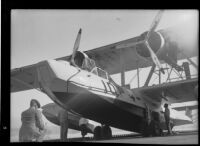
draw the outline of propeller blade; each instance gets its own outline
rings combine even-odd
[[[155,31],[155,30],[159,23],[163,14],[164,10],[160,10],[154,19],[148,32],[145,39],[147,41],[149,38],[152,32]]]
[[[74,58],[77,50],[78,50],[80,43],[81,36],[82,30],[83,29],[80,29],[77,35],[74,46],[72,55],[71,60],[72,63],[74,63]]]
[[[154,20],[146,36],[144,40],[136,42],[129,43],[127,44],[122,44],[115,47],[118,49],[125,48],[134,46],[140,44],[145,43],[143,42],[147,41],[151,34],[156,28],[159,23],[164,11],[165,10],[160,10],[154,19]]]
[[[163,14],[164,10],[160,10],[154,19],[152,24],[145,38],[145,44],[147,47],[150,53],[152,59],[155,64],[163,74],[165,74],[164,70],[161,65],[159,61],[159,60],[156,55],[151,48],[148,42],[148,40],[153,31],[155,31],[155,30],[159,23]]]
[[[146,40],[145,43],[150,53],[152,59],[155,64],[163,74],[165,74],[164,69],[163,69],[161,64],[160,64],[159,60],[156,55],[153,51],[149,45],[149,44]]]

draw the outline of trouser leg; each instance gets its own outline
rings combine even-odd
[[[63,122],[62,124],[61,122],[60,129],[60,135],[61,141],[67,141],[68,127],[68,122]]]
[[[172,134],[172,132],[170,122],[168,123],[169,127],[169,133]]]
[[[168,134],[172,134],[170,123],[171,122],[167,120],[166,122],[166,126],[168,131]]]

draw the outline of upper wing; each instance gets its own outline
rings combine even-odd
[[[115,74],[121,72],[120,63],[120,54],[124,62],[124,66],[126,71],[134,70],[134,69],[147,67],[152,65],[153,63],[143,58],[138,55],[134,46],[125,47],[125,48],[118,49],[118,46],[132,43],[137,42],[139,37],[136,37],[129,39],[118,42],[108,45],[90,50],[86,51],[84,51],[90,58],[94,59],[97,66],[107,71],[110,75]],[[70,60],[70,56],[66,56],[64,57],[58,58],[55,60],[64,60],[68,61]]]
[[[11,70],[11,92],[15,92],[27,90],[37,88],[39,88],[39,86],[37,72],[36,68],[37,64],[33,64],[35,65],[31,65],[20,68],[18,68]]]
[[[167,98],[170,103],[174,103],[192,101],[197,100],[197,97],[195,96],[195,92],[194,90],[198,83],[198,78],[194,78],[194,79],[178,81],[177,82],[165,83],[160,85],[156,85],[147,87],[143,87],[138,89],[133,89],[133,91],[136,90],[138,90],[153,102],[161,102],[162,98],[162,97],[163,92],[166,98]]]
[[[93,49],[86,51],[84,51],[88,56],[94,60],[97,66],[107,71],[110,75],[118,73],[121,73],[120,56],[124,63],[123,66],[123,70],[127,71],[134,70],[138,68],[142,68],[147,67],[153,65],[153,63],[150,58],[146,58],[142,57],[137,53],[136,46],[135,44],[140,42],[142,36],[137,36],[132,38],[121,41],[111,44]],[[186,57],[183,53],[187,54],[187,57],[191,57],[196,56],[197,52],[198,49],[187,49],[189,48],[182,50],[182,53],[178,51],[177,57],[178,61],[180,59],[185,59]],[[170,29],[166,29],[164,30],[159,30],[159,32],[165,33],[166,36],[169,36],[166,34],[171,34]],[[55,60],[63,60],[70,61],[70,56],[66,56],[64,57],[58,58]],[[173,44],[170,40],[166,40],[164,41],[169,42],[164,46],[165,52],[169,49],[168,43]],[[165,62],[161,59],[159,60],[161,64]],[[139,48],[141,54],[141,51],[145,51],[143,50],[145,49]],[[144,54],[147,52],[143,52]]]

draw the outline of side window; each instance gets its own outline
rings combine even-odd
[[[132,94],[131,97],[131,98],[135,103],[135,98]]]
[[[140,97],[136,97],[137,100],[141,100]]]
[[[105,71],[104,71],[99,68],[98,69],[98,75],[103,78],[106,79],[107,79],[107,75]]]

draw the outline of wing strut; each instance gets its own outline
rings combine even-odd
[[[148,86],[150,80],[152,76],[156,66],[154,64],[151,68],[151,69],[145,83],[144,86]]]

